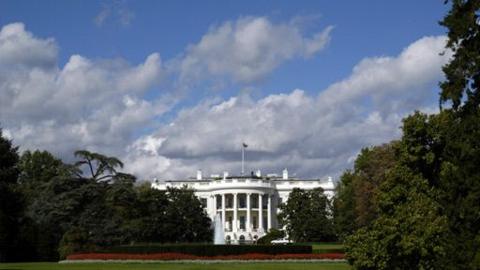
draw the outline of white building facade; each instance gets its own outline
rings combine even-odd
[[[197,171],[197,177],[184,180],[173,180],[161,181],[155,180],[152,184],[153,188],[165,190],[169,187],[179,188],[186,186],[194,190],[196,195],[201,201],[206,212],[213,221],[218,214],[224,227],[225,242],[235,244],[253,242],[263,236],[272,228],[280,228],[276,217],[279,212],[278,206],[283,202],[287,202],[290,192],[295,188],[309,190],[321,187],[327,197],[331,198],[334,194],[334,186],[331,176],[327,179],[300,179],[288,176],[288,172],[285,168],[281,176],[275,174],[261,175],[260,170],[248,176],[230,176],[225,172],[221,175],[213,175],[204,178],[201,171]]]

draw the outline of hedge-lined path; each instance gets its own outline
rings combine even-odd
[[[162,270],[199,270],[203,269],[208,270],[241,270],[245,269],[266,270],[296,270],[300,269],[305,270],[350,270],[351,268],[347,263],[339,262],[306,262],[308,261],[296,262],[284,261],[280,263],[274,262],[267,262],[263,261],[259,263],[246,262],[240,263],[223,261],[222,263],[208,264],[203,262],[179,263],[166,262],[158,263],[106,263],[54,263],[0,263],[0,270],[88,270]]]

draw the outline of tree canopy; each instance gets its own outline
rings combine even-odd
[[[0,261],[23,260],[55,260],[72,252],[98,249],[115,245],[151,242],[163,243],[182,242],[209,242],[212,238],[211,223],[200,202],[192,190],[186,188],[163,191],[153,189],[148,182],[137,184],[134,176],[120,172],[123,164],[119,159],[84,150],[74,152],[78,160],[72,164],[66,164],[47,151],[25,151],[20,158],[11,141],[3,137],[0,130],[0,215]]]
[[[289,238],[297,242],[331,241],[335,238],[333,224],[330,212],[330,201],[325,195],[322,188],[318,188],[311,190],[303,190],[295,187],[290,193],[287,202],[280,205],[281,212],[278,217],[282,224],[284,224]]]
[[[438,114],[427,115],[417,112],[403,120],[403,134],[395,157],[396,163],[380,185],[378,196],[378,214],[371,224],[355,231],[347,240],[347,257],[355,269],[480,269],[480,172],[478,168],[480,161],[480,105],[479,101],[480,79],[480,0],[453,0],[451,4],[451,9],[441,23],[448,28],[448,39],[447,48],[453,52],[453,58],[444,68],[446,79],[441,84],[440,103],[443,108]]]

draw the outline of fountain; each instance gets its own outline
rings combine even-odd
[[[218,214],[215,216],[214,223],[214,244],[218,245],[223,244],[225,244],[224,228],[221,219],[220,214]]]

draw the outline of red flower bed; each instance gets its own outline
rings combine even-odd
[[[340,253],[310,254],[282,254],[274,255],[254,253],[237,255],[217,256],[204,256],[206,257],[179,253],[163,253],[141,254],[104,253],[85,253],[81,254],[74,254],[67,256],[67,260],[278,260],[299,259],[303,259],[307,260],[312,259],[344,259],[344,254]]]

